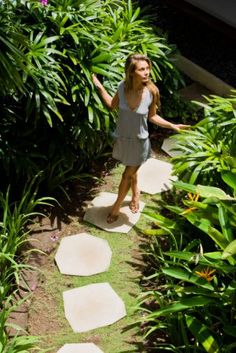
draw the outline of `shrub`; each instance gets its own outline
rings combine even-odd
[[[168,217],[146,211],[145,215],[155,223],[155,229],[147,230],[143,233],[154,236],[154,241],[148,251],[156,262],[152,272],[148,278],[150,290],[142,296],[142,309],[148,312],[144,319],[146,326],[146,337],[151,336],[152,348],[166,350],[174,352],[232,352],[235,347],[235,283],[236,244],[235,240],[236,218],[236,199],[219,188],[201,185],[196,186],[181,182],[174,182],[175,187],[182,193],[187,192],[186,197],[183,197],[181,206],[165,205],[166,210],[171,212]],[[167,239],[168,246],[163,249],[161,237]],[[166,338],[160,343],[159,336]]]
[[[174,172],[182,180],[192,183],[201,183],[207,185],[213,185],[226,188],[224,181],[232,179],[231,185],[233,185],[233,181],[236,177],[236,164],[235,160],[236,154],[236,112],[235,108],[236,98],[234,91],[231,96],[226,98],[215,96],[206,97],[207,104],[197,103],[204,107],[204,113],[205,117],[190,130],[175,136],[177,140],[176,148],[182,153],[178,156],[172,158]]]
[[[104,0],[99,2],[92,0],[81,1],[73,0],[50,0],[45,7],[38,1],[19,0],[12,2],[5,0],[0,3],[0,36],[4,43],[2,59],[3,63],[7,62],[9,74],[2,75],[2,85],[5,89],[1,91],[2,113],[0,146],[1,166],[8,180],[13,176],[21,179],[30,178],[42,169],[52,177],[52,171],[49,166],[60,166],[59,174],[68,180],[68,170],[73,170],[73,176],[88,166],[92,157],[101,155],[109,145],[111,140],[109,132],[113,129],[115,122],[115,115],[108,112],[103,106],[91,79],[92,72],[102,76],[104,84],[109,92],[113,93],[118,81],[122,79],[124,59],[131,52],[146,52],[153,61],[153,81],[161,80],[167,76],[172,76],[173,80],[169,80],[166,88],[170,90],[178,84],[179,76],[169,58],[171,51],[165,39],[155,34],[146,17],[142,17],[140,9],[130,1],[117,0],[113,1]]]

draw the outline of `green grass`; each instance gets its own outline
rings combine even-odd
[[[48,333],[42,337],[41,348],[46,349],[51,353],[55,353],[62,346],[66,343],[71,343],[94,342],[106,353],[136,352],[140,351],[142,338],[139,332],[139,325],[135,324],[140,318],[140,314],[135,309],[138,302],[138,297],[141,292],[141,288],[139,284],[142,275],[139,267],[140,259],[137,259],[137,254],[140,254],[140,243],[141,239],[139,229],[145,229],[148,221],[142,215],[139,221],[135,227],[127,234],[115,233],[103,231],[88,223],[83,222],[79,223],[75,218],[72,228],[75,235],[74,229],[76,228],[76,232],[87,232],[91,234],[107,240],[112,250],[112,258],[110,266],[107,272],[91,276],[85,277],[61,275],[54,261],[55,252],[50,255],[50,266],[42,269],[43,286],[43,291],[53,299],[56,309],[50,308],[50,303],[43,301],[35,303],[31,310],[35,310],[40,314],[44,309],[51,314],[52,319],[58,323],[54,331]],[[74,288],[94,283],[101,283],[108,282],[115,291],[123,300],[126,306],[127,316],[114,324],[101,328],[92,330],[86,333],[74,333],[64,315],[64,310],[62,296],[62,292]],[[111,191],[110,187],[112,183],[112,191],[116,193],[123,168],[119,166],[114,168],[111,175],[107,177],[105,182],[100,186],[98,191]],[[142,194],[140,198],[150,206],[156,207],[156,196]]]
[[[136,241],[136,236],[131,234],[106,233],[98,230],[92,227],[88,226],[87,231],[108,241],[112,251],[112,257],[111,264],[108,271],[103,273],[87,277],[67,276],[61,275],[56,267],[53,271],[44,273],[45,281],[45,288],[46,292],[54,297],[57,308],[57,318],[63,325],[62,330],[52,337],[50,332],[48,336],[43,337],[43,344],[46,348],[50,344],[57,349],[65,343],[77,343],[89,341],[94,335],[99,336],[99,347],[106,352],[121,352],[131,349],[130,344],[126,341],[130,341],[136,329],[127,330],[130,325],[134,324],[139,317],[135,312],[135,306],[137,303],[137,298],[140,292],[139,283],[139,273],[131,263],[135,261],[132,257],[132,250],[139,247]],[[64,317],[64,311],[62,297],[62,292],[69,289],[83,286],[88,284],[108,282],[117,293],[123,300],[126,306],[127,316],[121,320],[109,326],[93,330],[83,334],[73,333],[68,322]],[[48,310],[47,303],[45,309]]]

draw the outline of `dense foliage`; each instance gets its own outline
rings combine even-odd
[[[143,293],[144,297],[140,307],[147,312],[144,320],[146,327],[146,338],[150,339],[152,348],[161,351],[165,350],[178,353],[188,352],[229,353],[235,351],[236,304],[235,300],[236,288],[236,273],[235,269],[236,259],[236,175],[235,154],[236,150],[235,109],[235,94],[227,98],[214,96],[208,97],[208,104],[204,104],[205,118],[201,121],[191,130],[175,137],[177,141],[176,149],[180,151],[180,155],[172,159],[174,168],[181,181],[174,182],[174,190],[162,200],[162,210],[145,213],[155,226],[151,229],[146,229],[144,233],[153,237],[147,250],[148,262],[150,266],[148,275],[146,279],[150,290]]]
[[[139,7],[133,1],[111,0],[40,0],[2,0],[0,4],[0,97],[2,112],[0,127],[0,157],[1,179],[0,208],[1,212],[0,231],[0,353],[11,353],[28,352],[38,341],[33,337],[16,336],[10,340],[8,333],[9,325],[8,318],[15,308],[14,295],[22,268],[26,266],[21,262],[20,251],[28,236],[28,225],[38,205],[47,205],[51,198],[37,198],[34,175],[39,183],[51,191],[72,178],[80,179],[92,160],[102,155],[110,143],[110,133],[115,123],[115,116],[104,108],[91,79],[91,72],[99,75],[108,91],[112,93],[123,76],[123,65],[128,54],[132,52],[147,53],[153,62],[153,80],[171,94],[178,88],[180,78],[170,61],[172,47],[150,27],[148,17],[142,15]],[[155,351],[229,353],[235,349],[236,303],[235,299],[236,223],[236,144],[235,91],[229,98],[210,96],[204,106],[204,118],[191,130],[178,134],[176,147],[183,153],[172,159],[175,173],[179,178],[169,199],[163,199],[161,214],[155,210],[145,213],[155,227],[143,231],[147,235],[152,236],[146,256],[148,266],[146,279],[149,290],[144,292],[140,310],[148,312],[144,317],[145,336]],[[23,184],[19,202],[11,203],[11,195]]]
[[[168,46],[165,39],[156,35],[148,23],[148,17],[142,17],[139,8],[130,1],[117,0],[113,1],[104,0],[96,1],[63,0],[37,1],[20,0],[10,1],[5,0],[0,2],[0,43],[1,47],[0,66],[0,98],[2,110],[2,118],[0,124],[0,165],[2,172],[2,190],[9,182],[23,182],[43,170],[44,185],[49,189],[54,189],[68,179],[77,177],[93,158],[99,158],[111,141],[109,131],[114,127],[115,115],[108,112],[103,106],[91,80],[91,72],[100,75],[107,89],[112,93],[117,85],[118,81],[122,79],[124,59],[131,52],[146,52],[153,61],[153,81],[162,81],[164,76],[166,90],[172,91],[178,86],[179,76],[169,59],[172,49]]]
[[[236,111],[235,107],[236,99],[236,93],[234,90],[230,97],[222,97],[214,96],[206,97],[206,103],[197,103],[204,108],[204,118],[185,134],[181,134],[175,137],[177,142],[175,147],[182,153],[172,159],[175,173],[182,179],[191,183],[202,183],[209,185],[221,186],[226,187],[224,181],[231,179],[236,180]]]
[[[22,269],[26,267],[21,252],[22,247],[27,241],[29,233],[29,223],[36,213],[38,206],[48,204],[51,198],[38,197],[38,188],[51,193],[56,188],[62,188],[64,182],[73,179],[77,180],[88,175],[90,162],[101,156],[110,144],[110,133],[115,123],[115,115],[108,112],[103,106],[91,78],[91,73],[99,74],[109,92],[113,93],[118,83],[123,77],[123,64],[128,54],[134,52],[147,53],[153,62],[153,81],[165,81],[166,90],[171,92],[179,86],[180,78],[169,58],[172,50],[167,44],[165,39],[157,35],[150,26],[148,17],[142,16],[139,7],[131,1],[117,0],[112,1],[104,0],[1,0],[0,5],[0,94],[1,110],[0,133],[0,164],[1,174],[0,199],[0,353],[25,353],[36,349],[37,338],[33,337],[18,335],[10,339],[9,331],[12,326],[14,330],[22,330],[9,322],[10,315],[17,307],[16,299]],[[38,182],[35,188],[35,174]]]

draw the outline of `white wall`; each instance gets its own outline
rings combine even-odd
[[[201,9],[215,17],[232,26],[236,28],[236,0],[184,0],[187,2]]]

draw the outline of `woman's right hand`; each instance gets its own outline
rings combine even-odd
[[[92,74],[92,79],[94,84],[98,89],[103,87],[101,83],[95,74]]]

